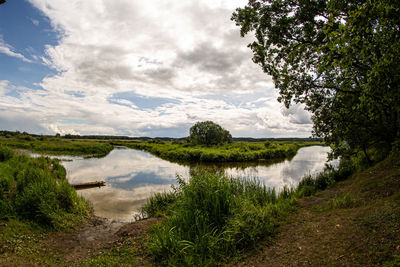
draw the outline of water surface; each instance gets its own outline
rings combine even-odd
[[[62,162],[67,171],[67,178],[70,183],[81,183],[102,180],[106,182],[106,186],[99,188],[84,189],[77,192],[93,203],[94,211],[97,216],[123,221],[132,221],[134,215],[138,213],[140,208],[153,193],[170,190],[172,184],[177,184],[176,174],[185,178],[189,177],[189,169],[195,165],[181,165],[160,159],[146,152],[130,149],[117,148],[113,150],[105,158],[91,158],[69,157],[67,161]],[[284,160],[264,161],[249,163],[221,164],[200,164],[200,167],[213,168],[223,168],[228,175],[255,178],[260,180],[268,187],[282,188],[284,185],[295,186],[305,174],[313,174],[323,170],[327,159],[328,147],[316,146],[300,148],[296,155],[291,159]]]

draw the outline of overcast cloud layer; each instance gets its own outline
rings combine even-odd
[[[268,137],[289,136],[310,136],[312,126],[309,114],[299,105],[286,110],[276,101],[277,93],[270,77],[263,73],[260,68],[251,61],[252,54],[247,45],[252,39],[240,37],[239,30],[230,19],[235,8],[245,5],[246,1],[216,0],[183,1],[175,0],[122,0],[110,1],[88,0],[76,1],[54,0],[28,0],[47,19],[58,36],[58,44],[46,45],[44,54],[31,53],[29,57],[16,50],[0,36],[0,52],[33,65],[45,65],[57,72],[31,87],[19,87],[6,80],[0,81],[0,124],[2,129],[21,130],[38,133],[127,135],[132,136],[160,136],[183,137],[188,135],[188,129],[197,121],[212,120],[230,131],[235,136]],[[41,27],[38,19],[31,18],[32,24]]]

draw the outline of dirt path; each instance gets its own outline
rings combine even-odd
[[[68,262],[75,262],[83,258],[93,255],[99,251],[109,247],[120,238],[117,233],[120,228],[125,225],[123,222],[111,221],[104,218],[95,217],[88,221],[76,231],[64,233],[51,233],[43,242],[43,246],[46,248],[53,249],[57,252],[65,255],[65,260]]]
[[[159,219],[155,218],[142,220],[137,222],[130,223],[126,223],[115,221],[111,221],[107,219],[98,217],[94,217],[76,230],[70,232],[58,233],[50,233],[43,241],[42,246],[43,250],[50,251],[63,261],[66,265],[74,265],[80,262],[102,254],[114,248],[122,246],[129,240],[130,244],[136,240],[143,240],[147,233],[149,226],[157,222]],[[147,265],[147,260],[137,256],[137,261]],[[134,249],[143,250],[143,245],[140,241]]]

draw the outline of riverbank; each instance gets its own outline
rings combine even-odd
[[[394,261],[395,255],[400,255],[400,157],[392,157],[370,168],[311,197],[298,199],[297,211],[290,213],[286,221],[280,224],[279,232],[274,238],[261,241],[253,248],[245,250],[243,255],[223,264],[231,266],[300,266],[304,264],[314,266],[375,266]],[[103,265],[157,266],[150,255],[145,244],[149,238],[149,229],[161,219],[152,219],[120,225],[96,219],[91,219],[74,230],[55,232],[39,230],[33,226],[22,226],[12,221],[1,221],[0,265],[26,264],[71,265],[83,266],[105,264]]]
[[[233,266],[381,266],[399,266],[400,262],[400,156],[393,156],[364,171],[359,173],[329,189],[319,192],[313,197],[300,199],[297,212],[292,214],[287,223],[281,226],[280,233],[276,236],[272,245],[268,243],[260,243],[257,250],[250,251],[241,259],[228,265]]]
[[[207,147],[208,146],[195,145],[185,142],[170,142],[158,140],[151,140],[153,141],[141,142],[114,142],[113,144],[129,147],[134,149],[143,150],[163,159],[176,162],[247,162],[272,159],[292,157],[297,153],[298,149],[305,146],[318,145],[324,145],[320,142],[278,142],[274,141],[258,142],[235,142]]]
[[[85,156],[88,157],[101,157],[106,155],[115,148],[108,141],[90,140],[73,140],[63,139],[59,137],[33,137],[29,135],[20,134],[15,136],[0,136],[0,144],[15,149],[25,149],[34,152],[43,154],[60,155]]]

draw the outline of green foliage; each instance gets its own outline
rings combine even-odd
[[[179,194],[175,189],[173,192],[167,192],[157,193],[155,194],[147,200],[146,204],[141,208],[141,212],[144,218],[145,217],[158,217],[164,215],[168,207],[173,203],[174,203],[177,198]]]
[[[360,200],[356,198],[352,198],[348,192],[341,197],[337,196],[329,201],[329,207],[332,209],[341,209],[352,208],[357,206],[360,204]]]
[[[241,29],[241,36],[254,32],[257,40],[249,45],[254,54],[253,61],[261,66],[266,73],[273,76],[276,88],[280,90],[280,100],[288,107],[292,102],[305,104],[308,110],[313,113],[314,133],[318,136],[323,137],[327,143],[332,145],[336,156],[360,151],[364,152],[369,162],[367,149],[372,146],[383,148],[387,154],[393,144],[400,140],[400,69],[400,21],[398,1],[327,1],[323,0],[311,1],[290,1],[272,0],[262,1],[250,0],[247,6],[237,9],[232,18]]]
[[[274,190],[270,190],[256,181],[229,178],[221,174],[215,174],[199,170],[195,170],[186,184],[181,180],[178,194],[171,192],[177,197],[172,205],[168,206],[168,216],[152,230],[151,236],[148,246],[155,259],[173,266],[197,266],[216,265],[221,259],[238,254],[246,248],[255,246],[260,239],[274,234],[280,222],[292,208],[295,202],[292,191],[286,189],[283,193],[277,195]]]
[[[2,145],[0,145],[0,162],[9,160],[12,156],[12,150]]]
[[[326,189],[332,186],[337,182],[342,181],[346,179],[352,175],[356,170],[352,162],[350,161],[342,161],[337,169],[327,166],[326,170],[314,176],[310,175],[305,176],[299,183],[296,189],[297,196],[301,197],[305,197],[314,195],[317,191],[321,191]]]
[[[164,159],[181,162],[183,161],[190,162],[243,162],[290,157],[295,155],[300,147],[316,144],[312,142],[272,142],[267,149],[263,143],[237,142],[210,147],[186,143],[166,142],[158,144],[150,142],[122,142],[117,144],[123,145],[125,146],[136,149],[144,150]]]
[[[35,152],[51,154],[85,155],[89,155],[102,156],[106,155],[113,149],[112,145],[106,142],[99,141],[85,140],[65,140],[60,138],[52,137],[46,137],[40,136],[36,138],[28,135],[17,134],[13,136],[8,138],[0,136],[0,145],[16,148],[25,149]],[[2,157],[2,150],[0,147],[0,162]]]
[[[203,122],[198,122],[190,128],[190,132],[189,141],[194,144],[206,145],[207,146],[216,145],[226,143],[232,143],[232,137],[230,133],[219,125],[211,121],[205,121]]]
[[[22,155],[16,154],[12,153],[8,160],[0,163],[0,219],[18,218],[31,221],[41,225],[53,228],[60,228],[67,227],[77,220],[87,215],[89,210],[87,202],[77,195],[75,191],[69,184],[65,177],[65,169],[62,167],[57,159],[51,159],[42,157],[38,158],[32,158]]]

